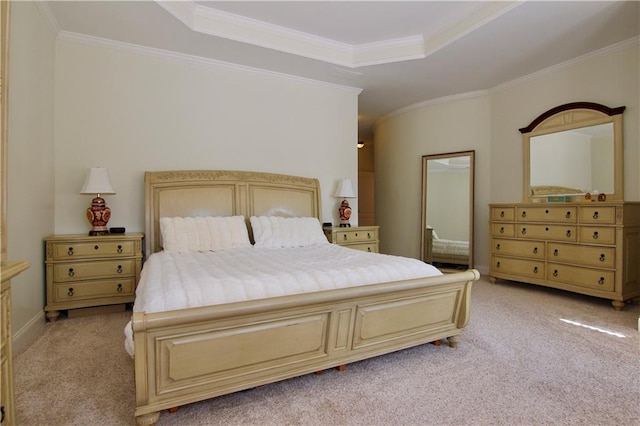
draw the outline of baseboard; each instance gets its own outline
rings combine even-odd
[[[19,330],[14,334],[12,343],[13,345],[13,355],[15,356],[19,354],[27,348],[39,338],[44,332],[46,321],[43,310],[41,311],[29,321]]]

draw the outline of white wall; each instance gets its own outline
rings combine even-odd
[[[55,45],[54,37],[34,4],[30,2],[12,2],[11,7],[8,95],[9,106],[8,139],[8,199],[7,210],[8,260],[27,260],[31,267],[12,281],[12,328],[16,339],[15,352],[37,336],[38,327],[44,324],[43,308],[44,304],[44,263],[43,237],[53,232],[54,191],[53,154],[54,49]],[[31,328],[26,325],[31,323],[36,326]]]
[[[113,213],[109,226],[123,226],[132,231],[144,231],[143,172],[149,170],[214,169],[263,171],[319,178],[323,195],[323,221],[337,222],[337,200],[332,197],[339,179],[350,178],[357,182],[357,91],[245,71],[104,47],[58,40],[56,54],[55,233],[85,233],[90,229],[84,213],[92,197],[79,194],[88,167],[99,166],[108,168],[115,194],[104,196]],[[357,199],[353,207],[357,212]]]
[[[571,102],[584,101],[597,102],[611,107],[626,106],[624,117],[625,168],[625,198],[630,201],[640,201],[640,140],[639,45],[637,39],[490,90],[488,95],[465,99],[442,100],[440,104],[418,105],[380,121],[375,130],[376,197],[376,217],[380,226],[381,252],[419,258],[420,230],[420,155],[476,149],[474,240],[474,264],[481,272],[489,269],[488,204],[492,202],[519,202],[523,201],[522,186],[522,136],[518,130],[552,107]]]

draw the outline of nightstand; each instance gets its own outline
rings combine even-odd
[[[134,301],[136,287],[139,280],[142,263],[142,242],[144,235],[140,233],[112,234],[103,236],[69,235],[51,236],[45,239],[46,251],[46,304],[45,308],[46,316],[50,321],[56,321],[61,311],[73,309],[130,303]]]
[[[379,226],[360,226],[356,227],[327,227],[323,228],[325,234],[329,242],[342,246],[363,251],[378,253],[379,251],[379,239],[378,234]]]

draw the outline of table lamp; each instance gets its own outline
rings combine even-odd
[[[95,167],[89,168],[85,182],[81,190],[80,194],[96,194],[96,197],[92,199],[91,207],[87,208],[86,215],[89,221],[92,225],[89,235],[92,236],[105,235],[109,234],[107,224],[111,216],[111,212],[110,208],[106,206],[106,202],[101,196],[101,194],[115,194],[110,184],[107,168]]]
[[[352,183],[350,179],[343,179],[339,184],[334,196],[338,198],[343,198],[338,210],[340,218],[340,227],[351,227],[349,221],[352,211],[349,205],[347,198],[355,198],[356,196],[353,189]]]

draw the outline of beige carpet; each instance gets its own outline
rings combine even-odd
[[[474,285],[471,320],[457,349],[429,344],[350,365],[345,372],[328,371],[321,375],[308,375],[182,407],[176,414],[162,412],[158,425],[502,425],[640,425],[640,335],[637,330],[640,305],[628,305],[623,312],[615,312],[608,301],[527,285],[502,282],[493,285],[482,279]],[[134,425],[133,363],[124,351],[122,330],[129,318],[127,313],[61,320],[48,326],[44,335],[15,359],[17,425]]]

